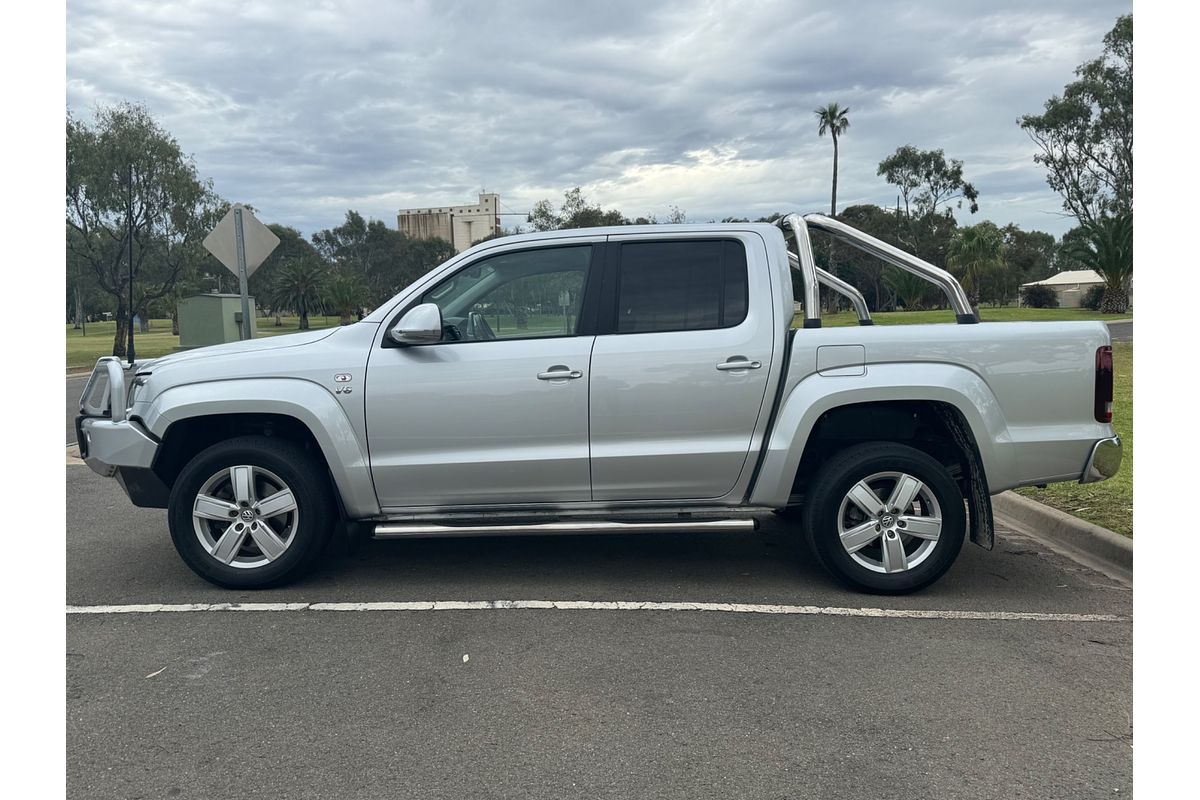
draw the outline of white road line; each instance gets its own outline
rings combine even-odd
[[[534,609],[547,610],[703,612],[916,619],[1010,621],[1091,622],[1126,622],[1129,618],[1117,615],[1028,612],[897,609],[693,602],[585,601],[497,600],[493,601],[452,601],[265,603],[205,603],[66,606],[67,615],[108,614],[131,614],[173,612],[404,612],[472,610],[515,610]]]

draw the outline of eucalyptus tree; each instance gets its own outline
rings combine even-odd
[[[846,132],[850,124],[848,117],[849,108],[842,108],[836,103],[830,103],[824,107],[816,109],[813,112],[818,119],[818,135],[823,136],[828,132],[831,138],[833,146],[833,166],[830,216],[836,216],[839,155],[839,137]]]
[[[1103,216],[1119,216],[1133,211],[1133,15],[1123,15],[1104,37],[1101,56],[1076,68],[1076,80],[1066,85],[1061,96],[1055,95],[1045,102],[1042,113],[1022,116],[1017,122],[1039,149],[1033,160],[1046,168],[1048,184],[1063,197],[1063,208],[1082,224],[1096,222]]]
[[[209,180],[199,178],[193,159],[183,153],[177,141],[152,118],[146,107],[126,102],[98,108],[91,123],[75,118],[69,110],[66,119],[66,241],[69,257],[90,271],[99,290],[110,296],[117,323],[112,354],[126,356],[129,314],[146,311],[150,304],[171,295],[178,281],[203,261],[202,239],[216,223],[221,204]]]

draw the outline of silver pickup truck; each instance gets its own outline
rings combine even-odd
[[[229,588],[269,587],[296,578],[317,561],[335,530],[352,526],[378,537],[751,530],[771,511],[793,521],[820,562],[836,577],[864,591],[903,594],[931,584],[951,566],[966,538],[990,550],[993,534],[990,495],[1019,486],[1106,479],[1120,468],[1121,444],[1111,428],[1112,366],[1109,332],[1101,322],[979,323],[958,283],[945,271],[828,217],[792,215],[776,224],[717,224],[595,228],[512,236],[481,243],[441,265],[354,325],[194,350],[126,367],[116,358],[100,359],[81,399],[78,446],[93,471],[116,478],[136,506],[167,508],[171,535],[180,556],[200,577]],[[931,281],[943,290],[959,324],[875,326],[858,290],[816,266],[810,240],[815,229]],[[821,285],[847,296],[860,316],[858,327],[821,327],[819,293]],[[804,297],[793,297],[793,269]]]

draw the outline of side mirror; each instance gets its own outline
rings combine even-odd
[[[401,345],[435,343],[441,341],[443,334],[442,318],[440,307],[434,303],[425,303],[410,309],[389,332],[389,337],[395,343]]]

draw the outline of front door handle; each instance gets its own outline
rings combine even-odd
[[[547,371],[538,373],[537,378],[544,381],[559,381],[577,379],[583,377],[583,372],[579,370],[573,370],[564,365],[553,365]]]
[[[727,371],[735,370],[758,369],[762,367],[762,362],[757,360],[748,360],[744,357],[740,356],[733,356],[729,360],[716,365],[716,370]]]

